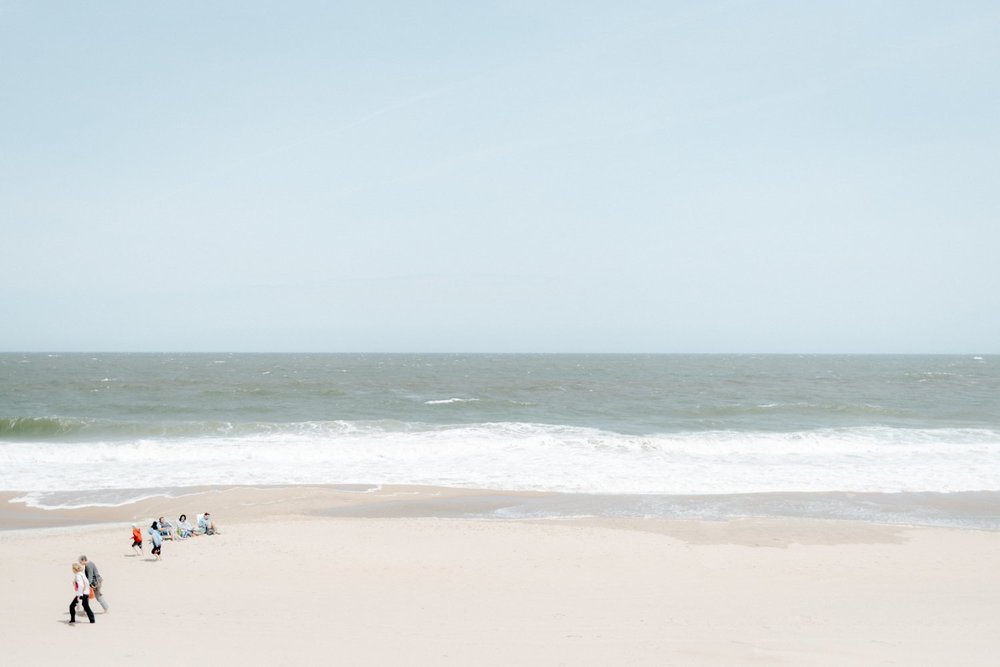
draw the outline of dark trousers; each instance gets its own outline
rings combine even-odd
[[[78,601],[82,600],[82,605],[90,623],[95,623],[95,616],[89,605],[89,595],[85,595],[81,596],[74,596],[69,608],[71,618],[69,622],[75,622],[76,610]]]

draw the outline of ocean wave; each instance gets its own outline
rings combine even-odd
[[[133,421],[52,417],[12,417],[0,418],[0,440],[33,440],[46,439],[69,440],[107,440],[144,438],[168,438],[210,436],[245,436],[276,433],[316,433],[332,434],[354,430],[355,426],[345,421],[275,422],[189,421]],[[396,424],[391,420],[383,420],[387,424]]]
[[[798,491],[896,492],[901,491],[1000,491],[1000,431],[985,429],[911,429],[879,427],[808,430],[782,433],[729,431],[666,433],[638,436],[576,426],[510,422],[439,425],[387,421],[244,424],[190,434],[95,440],[32,439],[0,442],[0,489],[22,491],[113,489],[123,486],[176,487],[222,484],[417,484],[500,489],[609,493],[702,494]]]
[[[428,400],[424,401],[424,405],[443,405],[461,403],[477,402],[481,399],[475,398],[449,398],[447,399]]]
[[[912,410],[886,406],[868,402],[823,402],[791,401],[744,404],[740,403],[728,405],[700,406],[695,410],[686,411],[686,415],[706,419],[715,419],[748,416],[764,416],[779,415],[797,418],[822,417],[832,415],[844,418],[858,417],[862,419],[881,418],[910,417],[914,414]]]
[[[58,436],[78,432],[87,426],[87,420],[66,419],[55,417],[9,417],[0,419],[0,438],[32,438]]]

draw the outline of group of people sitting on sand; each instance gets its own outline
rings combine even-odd
[[[163,540],[181,540],[201,535],[214,535],[219,533],[209,512],[197,516],[196,526],[192,526],[189,522],[186,514],[180,514],[176,526],[162,516],[157,520],[153,521],[147,530],[152,544],[151,553],[157,560],[161,560],[161,551]],[[132,524],[132,547],[138,556],[143,554],[143,534],[136,524]]]

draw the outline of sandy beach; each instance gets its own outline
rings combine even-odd
[[[108,665],[224,664],[685,665],[995,664],[1000,648],[995,616],[1000,600],[1000,532],[898,527],[856,522],[778,519],[717,522],[601,519],[503,521],[397,515],[390,517],[327,516],[350,507],[451,496],[470,504],[489,492],[392,487],[371,493],[323,487],[200,489],[179,499],[156,498],[121,507],[46,512],[4,502],[0,548],[7,602],[0,611],[4,660],[10,664],[58,664],[90,656]],[[207,509],[218,519],[223,534],[165,543],[162,562],[135,557],[129,549],[129,522],[159,515],[196,514]],[[97,624],[67,625],[72,561],[84,552],[100,567],[111,614],[97,613]]]

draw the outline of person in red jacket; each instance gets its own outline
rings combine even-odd
[[[136,554],[141,556],[143,554],[142,545],[142,535],[141,531],[137,528],[136,524],[132,524],[132,547],[136,552]]]

